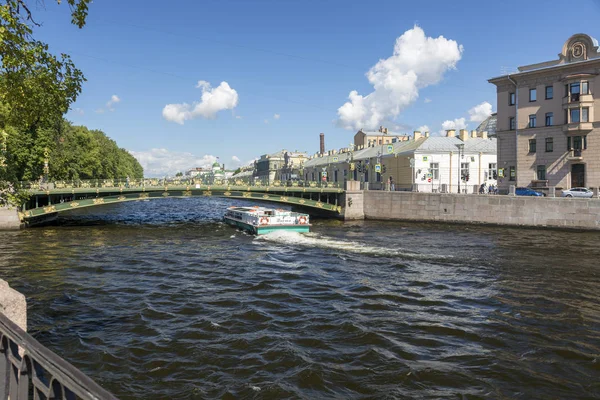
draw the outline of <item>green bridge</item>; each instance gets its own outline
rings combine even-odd
[[[218,197],[270,202],[290,205],[296,208],[301,208],[309,213],[339,216],[342,212],[342,197],[344,190],[338,184],[309,182],[274,182],[270,184],[220,181],[215,181],[211,184],[189,180],[172,180],[145,179],[136,181],[116,180],[101,180],[66,182],[36,183],[22,182],[20,187],[28,190],[31,195],[30,200],[22,206],[20,215],[23,222],[30,222],[81,208],[100,206],[122,202],[154,199],[196,197]]]

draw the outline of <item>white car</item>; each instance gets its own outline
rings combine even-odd
[[[583,187],[578,187],[580,188],[573,188],[565,190],[562,191],[562,197],[575,197],[588,198],[592,198],[593,196],[593,191]]]

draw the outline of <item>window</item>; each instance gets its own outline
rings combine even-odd
[[[469,180],[469,163],[461,163],[461,179],[466,182],[467,181]]]
[[[346,178],[348,174],[348,170],[344,169],[343,174],[344,178]]]
[[[381,182],[381,174],[380,172],[376,172],[376,182]]]
[[[497,164],[495,163],[489,163],[488,170],[488,179],[497,179]]]
[[[589,108],[587,107],[585,107],[581,109],[581,122],[588,122],[589,120]]]
[[[553,99],[553,86],[546,86],[545,91],[545,99]]]
[[[546,180],[546,166],[544,165],[538,165],[537,168],[537,180]]]
[[[516,97],[515,93],[509,93],[509,105],[515,105],[516,101]]]
[[[532,102],[536,101],[537,95],[537,90],[534,88],[529,90],[529,101]]]
[[[514,166],[510,166],[509,169],[509,181],[515,181],[516,179],[516,175],[515,168]]]
[[[313,171],[312,174],[312,179],[310,180],[314,181],[315,179],[315,175]]]
[[[515,130],[516,126],[515,121],[515,117],[509,117],[509,129],[511,130]]]
[[[553,124],[553,113],[546,113],[545,118],[545,125],[548,126],[552,126]]]
[[[536,139],[530,139],[529,142],[529,153],[536,153]]]
[[[589,94],[589,86],[587,81],[583,81],[582,83],[581,81],[581,94]]]
[[[533,114],[529,116],[529,128],[535,128],[536,126],[536,116],[537,115]]]
[[[573,139],[573,149],[576,150],[580,150],[583,148],[582,141],[582,137],[580,136],[574,136]]]
[[[430,163],[430,172],[432,175],[432,179],[435,180],[439,180],[439,163]]]
[[[338,172],[336,169],[334,172],[334,182],[338,182]]]
[[[383,144],[382,143],[382,139],[379,139],[379,145]]]
[[[580,83],[578,82],[576,83],[572,83],[569,85],[569,89],[570,101],[575,102],[579,101],[580,91]]]
[[[580,111],[577,107],[577,109],[570,109],[570,123],[579,123],[580,121]]]
[[[545,151],[548,152],[553,152],[553,138],[551,137],[545,139]]]

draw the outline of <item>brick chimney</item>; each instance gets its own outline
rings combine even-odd
[[[487,131],[483,131],[481,134],[481,138],[483,139],[487,139],[488,137],[488,133]]]
[[[472,130],[471,133],[471,138],[476,138],[478,137],[477,132],[476,130]]]
[[[325,152],[325,148],[324,133],[320,133],[320,154],[324,154]]]
[[[455,137],[456,135],[456,130],[454,129],[449,129],[451,130],[446,130],[447,136],[448,137]]]
[[[459,137],[463,142],[468,140],[469,136],[469,132],[465,129],[461,129],[459,132]]]
[[[422,136],[421,132],[419,131],[415,131],[413,132],[414,136],[414,139],[415,141],[420,139]]]

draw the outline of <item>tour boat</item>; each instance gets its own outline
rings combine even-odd
[[[224,215],[224,221],[229,224],[243,229],[258,235],[265,234],[276,231],[309,232],[310,227],[308,214],[299,213],[281,209],[274,209],[256,206],[254,207],[238,207],[234,206],[228,208]]]

